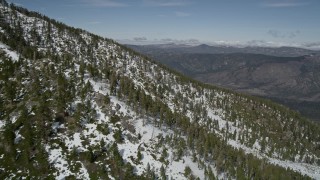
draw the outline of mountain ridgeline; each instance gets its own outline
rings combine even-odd
[[[0,7],[0,157],[0,179],[32,178],[75,179],[226,179],[234,178],[241,179],[320,179],[320,126],[302,117],[297,113],[283,106],[264,99],[244,95],[198,82],[184,76],[136,52],[109,39],[103,38],[80,29],[73,28],[42,15],[14,5],[9,5],[2,0]]]
[[[175,54],[179,53],[180,54],[233,54],[237,53],[244,54],[261,54],[270,56],[283,57],[296,57],[308,55],[320,55],[320,51],[306,49],[293,47],[269,47],[255,46],[239,47],[233,46],[213,45],[209,45],[203,44],[195,46],[180,44],[176,44],[173,43],[169,44],[164,44],[142,45],[126,45],[138,51],[139,52],[143,52],[147,54],[161,54],[166,53]]]
[[[150,45],[140,46],[128,45],[138,51],[151,57],[160,62],[190,77],[206,83],[212,84],[231,89],[236,91],[272,99],[298,111],[305,116],[316,121],[320,121],[320,56],[318,52],[304,49],[284,47],[280,48],[249,47],[245,48],[223,47],[206,46],[202,45],[194,47],[183,47],[176,45],[167,46],[163,45]],[[179,49],[174,52],[173,49]]]

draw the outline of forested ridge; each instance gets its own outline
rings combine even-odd
[[[1,1],[0,26],[0,91],[0,175],[1,179],[20,178],[24,177],[43,178],[49,177],[60,179],[67,177],[90,179],[197,179],[304,179],[320,177],[320,130],[319,125],[304,118],[285,107],[264,99],[248,96],[194,81],[148,58],[109,39],[101,37],[80,29],[73,28],[42,15]]]

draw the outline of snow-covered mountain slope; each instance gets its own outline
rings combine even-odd
[[[295,112],[266,100],[246,96],[196,82],[162,66],[145,57],[110,40],[94,35],[83,30],[72,28],[36,13],[4,3],[0,7],[1,30],[0,35],[1,44],[0,55],[0,135],[0,177],[4,179],[28,177],[64,179],[69,178],[92,179],[188,179],[240,178],[247,179],[320,178],[320,133],[319,125],[302,118]]]

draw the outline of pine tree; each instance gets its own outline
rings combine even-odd
[[[160,176],[162,180],[166,180],[166,172],[164,166],[162,165],[160,169]]]
[[[190,167],[188,166],[186,166],[184,170],[184,176],[188,178],[190,176],[192,172]]]

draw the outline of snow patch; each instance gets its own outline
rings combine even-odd
[[[4,126],[5,128],[6,123],[4,121],[0,120],[0,132]]]
[[[46,146],[46,149],[49,155],[49,160],[50,164],[54,164],[52,165],[56,168],[58,172],[55,172],[54,174],[57,180],[62,180],[69,176],[73,174],[68,168],[69,165],[67,161],[63,155],[63,152],[61,148],[53,149],[52,149],[48,146]]]
[[[8,46],[3,44],[3,43],[0,42],[0,49],[4,51],[8,56],[9,57],[14,61],[18,61],[19,57],[19,55],[15,52],[10,50]]]
[[[23,139],[25,138],[20,134],[19,133],[19,132],[23,126],[22,126],[17,130],[15,131],[15,135],[14,144],[17,144]]]

